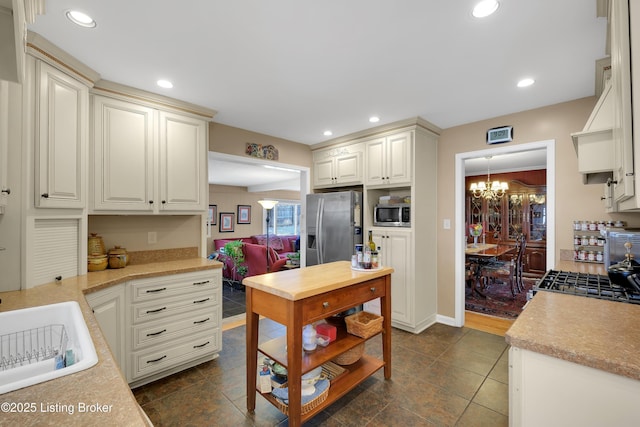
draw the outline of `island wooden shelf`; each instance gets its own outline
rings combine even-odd
[[[259,352],[286,367],[288,375],[289,399],[288,414],[290,426],[299,426],[344,395],[383,367],[385,379],[391,379],[391,278],[392,268],[384,267],[379,270],[368,272],[360,272],[352,270],[349,262],[340,261],[315,266],[248,277],[242,282],[246,286],[247,344],[247,410],[252,413],[255,409],[256,395],[259,394],[272,403],[277,403],[272,395],[259,393],[256,386],[258,359]],[[357,362],[344,367],[347,371],[331,383],[326,400],[306,414],[301,414],[301,375],[335,358],[341,354],[367,341],[347,333],[344,325],[338,328],[336,340],[324,348],[320,347],[313,353],[302,353],[302,329],[304,325],[325,319],[376,298],[380,298],[383,319],[382,336],[382,359],[365,354]],[[258,346],[259,319],[261,315],[284,325],[287,331],[286,335],[267,342]]]

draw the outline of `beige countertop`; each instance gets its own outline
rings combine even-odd
[[[92,312],[85,299],[84,294],[136,278],[161,276],[222,267],[221,263],[203,258],[128,266],[122,269],[91,272],[84,276],[78,276],[20,291],[0,292],[0,312],[66,301],[78,301],[94,343],[99,359],[97,365],[83,371],[0,395],[0,419],[0,425],[60,425],[75,426],[98,425],[141,426],[148,425],[146,417],[138,405],[125,379],[120,372]],[[6,404],[13,405],[14,412],[4,410]]]
[[[506,333],[506,340],[510,345],[634,379],[640,380],[640,328],[637,321],[640,317],[640,305],[609,301],[579,296],[539,291]],[[603,265],[563,261],[554,267],[554,270],[587,272],[595,274],[606,274]]]

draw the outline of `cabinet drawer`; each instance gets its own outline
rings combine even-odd
[[[183,313],[193,312],[194,310],[207,309],[211,310],[220,305],[220,292],[201,291],[187,295],[175,296],[174,297],[132,304],[132,320],[134,325],[142,322],[159,319],[165,319],[170,316]]]
[[[182,337],[208,331],[212,332],[219,327],[219,315],[220,305],[215,307],[196,311],[177,316],[173,316],[169,319],[162,321],[147,322],[133,327],[133,350],[139,350],[146,347],[169,341],[174,341]]]
[[[312,319],[323,318],[349,309],[355,306],[376,298],[385,296],[385,283],[384,278],[380,278],[375,281],[351,286],[338,291],[327,294],[310,297],[303,301],[303,312],[306,319],[313,321]]]
[[[215,289],[220,286],[221,280],[221,272],[218,270],[208,270],[205,272],[199,272],[136,280],[131,282],[130,289],[132,302],[147,301],[160,298],[177,295],[184,295],[188,293]]]
[[[216,352],[220,350],[221,337],[219,329],[205,332],[181,340],[152,347],[146,350],[137,351],[132,353],[131,375],[131,379],[135,380],[170,368],[208,355]]]

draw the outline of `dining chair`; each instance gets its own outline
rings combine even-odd
[[[524,236],[519,236],[516,240],[515,254],[509,260],[493,260],[481,266],[480,276],[484,293],[489,286],[499,282],[508,284],[513,297],[522,290],[521,279],[522,281],[522,270],[523,248]]]

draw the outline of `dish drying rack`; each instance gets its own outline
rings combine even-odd
[[[32,364],[53,358],[59,354],[64,356],[68,343],[68,336],[64,325],[60,324],[54,324],[1,335],[0,336],[0,371],[3,371]]]

